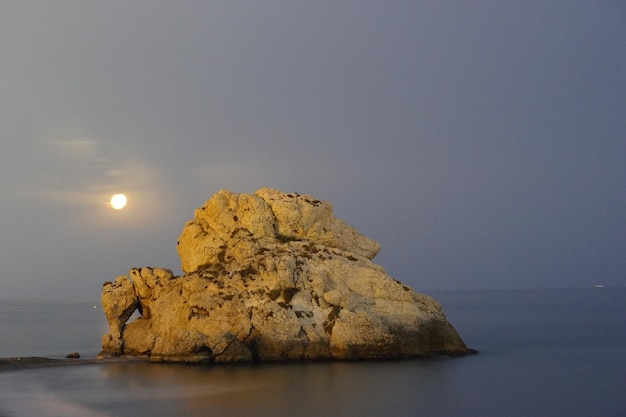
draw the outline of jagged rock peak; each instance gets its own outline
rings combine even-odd
[[[361,234],[354,228],[333,216],[332,205],[326,201],[319,200],[309,195],[302,195],[295,193],[284,193],[275,189],[263,188],[252,194],[237,194],[227,190],[221,190],[215,194],[200,208],[195,210],[194,218],[186,224],[179,238],[177,249],[181,262],[181,269],[186,273],[194,271],[203,266],[224,262],[229,250],[254,252],[273,243],[278,244],[290,241],[306,241],[310,243],[338,249],[371,259],[377,254],[380,248],[378,243]]]

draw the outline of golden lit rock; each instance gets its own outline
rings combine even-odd
[[[299,360],[304,359],[351,359],[408,357],[439,353],[459,355],[470,352],[446,318],[439,304],[430,297],[418,293],[387,275],[382,267],[370,261],[379,250],[379,244],[333,216],[330,203],[305,195],[264,188],[250,195],[221,190],[194,212],[194,219],[185,224],[177,247],[184,275],[176,278],[168,269],[152,268],[131,269],[127,277],[121,277],[103,287],[102,302],[110,329],[103,339],[103,355],[147,356],[154,361],[214,362]],[[125,323],[136,308],[142,315],[131,323]]]

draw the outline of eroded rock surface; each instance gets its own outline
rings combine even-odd
[[[151,360],[196,362],[273,361],[311,359],[354,359],[420,356],[434,353],[461,354],[470,352],[447,320],[439,304],[431,298],[417,292],[388,276],[382,268],[371,261],[380,245],[333,216],[331,204],[307,195],[289,194],[265,188],[250,195],[221,190],[195,212],[194,218],[184,226],[177,248],[185,275],[177,277],[170,270],[158,268],[131,269],[128,274],[102,286],[102,305],[109,324],[109,333],[102,338],[103,355],[149,356]],[[126,322],[137,308],[142,315],[130,323]]]

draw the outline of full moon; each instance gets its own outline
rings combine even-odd
[[[111,207],[114,209],[119,210],[125,207],[127,202],[127,197],[123,194],[117,194],[113,195],[110,201]]]

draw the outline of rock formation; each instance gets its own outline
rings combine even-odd
[[[102,302],[110,332],[102,337],[103,356],[145,356],[154,361],[215,362],[387,358],[418,356],[438,353],[461,355],[470,352],[446,318],[439,304],[431,298],[417,292],[388,276],[382,268],[370,261],[379,251],[379,245],[332,215],[332,204],[307,195],[291,194],[264,188],[252,194],[237,194],[222,189],[195,212],[194,219],[186,223],[179,238],[177,249],[185,276],[174,276],[170,270],[150,267],[130,269],[128,276],[121,276],[103,285]],[[132,322],[126,323],[136,309],[141,315]]]

